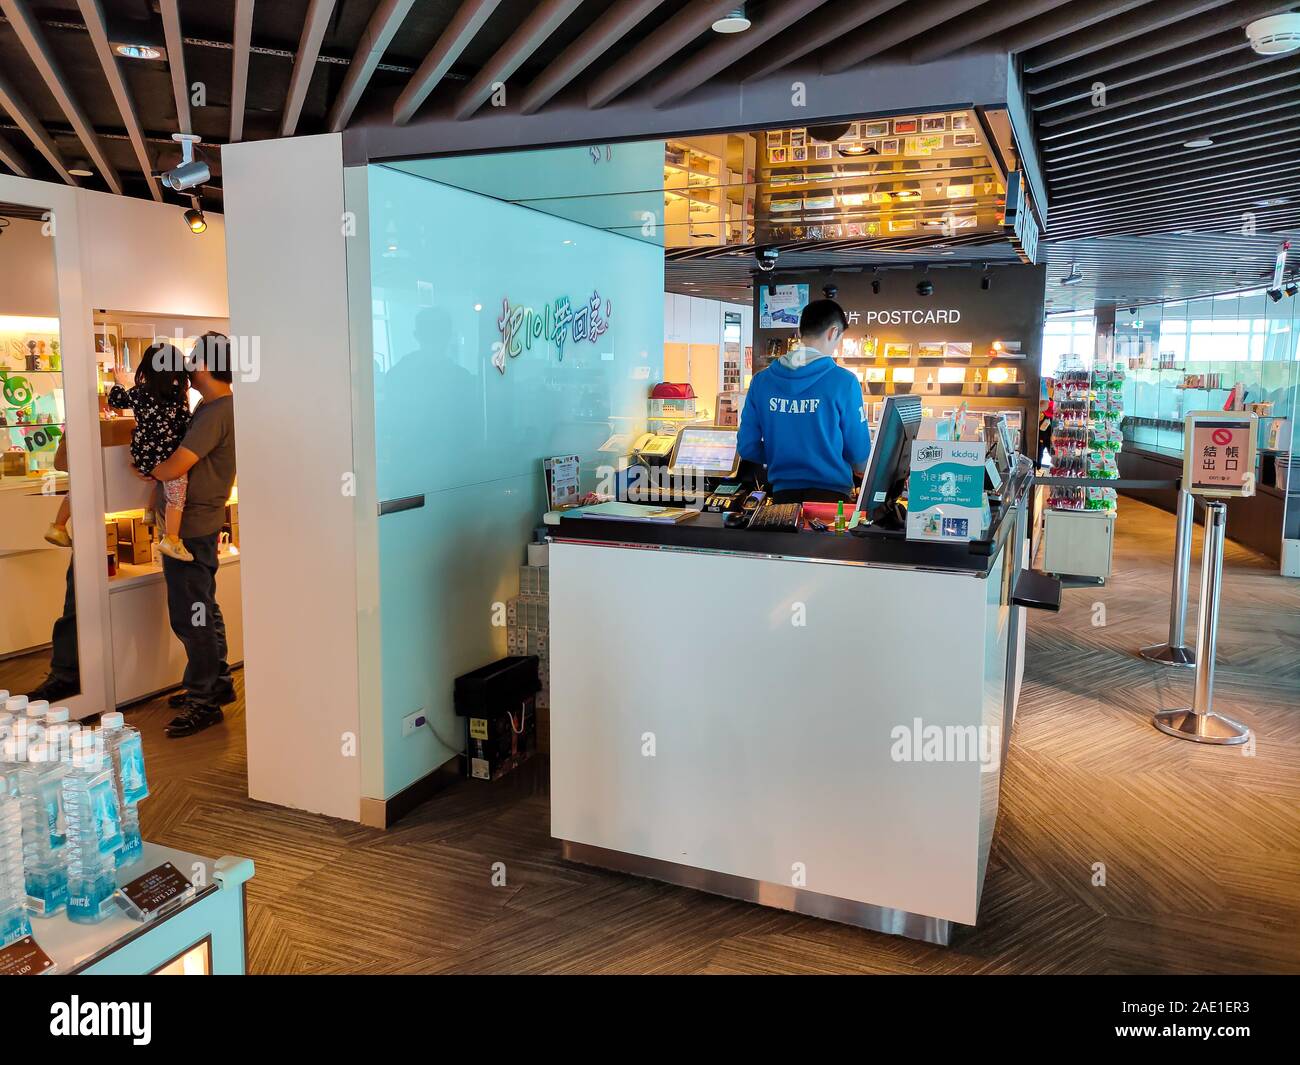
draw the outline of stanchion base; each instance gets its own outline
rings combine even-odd
[[[1220,745],[1238,745],[1246,742],[1251,736],[1250,729],[1241,723],[1213,712],[1199,716],[1190,707],[1159,711],[1153,715],[1153,723],[1157,729],[1167,734],[1200,743]]]
[[[1172,646],[1166,643],[1141,648],[1138,653],[1144,659],[1162,664],[1172,666],[1195,667],[1195,652],[1191,647],[1183,646]]]

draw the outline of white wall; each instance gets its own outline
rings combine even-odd
[[[55,270],[49,240],[42,232],[42,221],[29,219],[10,219],[10,225],[0,231],[0,315],[58,317],[58,299]]]
[[[327,135],[231,145],[223,149],[232,337],[259,337],[261,356],[259,380],[236,384],[236,417],[241,516],[249,789],[252,798],[353,820],[359,819],[360,799],[355,512],[349,479],[353,473],[350,346],[341,136]],[[277,181],[282,174],[311,175],[309,180]]]
[[[193,234],[183,220],[183,207],[94,192],[83,192],[81,214],[87,288],[96,309],[111,309],[150,314],[228,318],[225,220],[221,215],[207,214],[208,229],[202,234]]]

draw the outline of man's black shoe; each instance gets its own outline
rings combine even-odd
[[[29,701],[44,700],[52,704],[80,693],[80,683],[61,680],[50,674],[38,687],[27,694]]]
[[[193,735],[224,720],[224,714],[220,707],[188,701],[183,706],[179,715],[166,725],[165,733],[170,738],[181,738]]]
[[[168,698],[168,706],[172,708],[181,708],[191,701],[192,697],[189,692],[182,690]],[[238,697],[232,687],[215,700],[221,705],[226,705],[235,702]]]

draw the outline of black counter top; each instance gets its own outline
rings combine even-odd
[[[902,537],[863,536],[806,530],[794,532],[764,531],[724,527],[721,514],[702,512],[694,519],[675,524],[624,521],[561,516],[558,526],[552,526],[552,540],[615,544],[698,551],[712,551],[881,566],[941,570],[986,577],[1007,536],[1015,528],[1014,507],[995,507],[989,538],[963,543],[912,541]],[[1016,484],[1017,497],[1023,499],[1034,481],[1029,475]]]

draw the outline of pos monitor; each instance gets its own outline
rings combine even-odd
[[[736,476],[740,462],[738,450],[738,427],[732,426],[685,426],[679,432],[668,463],[672,475],[714,478],[731,478]]]
[[[906,513],[898,498],[904,493],[910,468],[911,444],[916,438],[922,419],[921,397],[917,396],[888,396],[886,400],[860,491],[857,508],[876,529],[899,532],[905,528]]]

